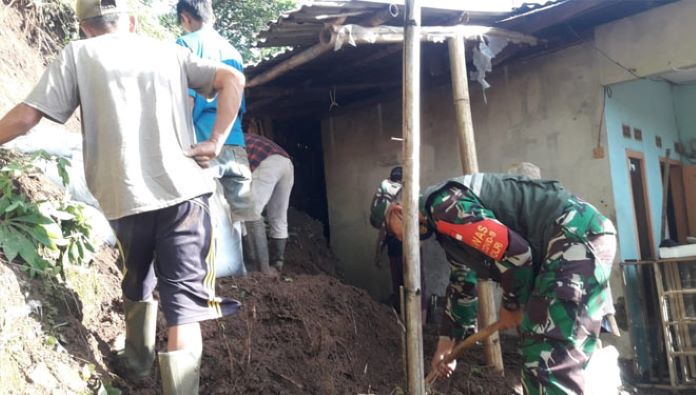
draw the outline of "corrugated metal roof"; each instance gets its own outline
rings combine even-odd
[[[249,89],[249,113],[283,116],[297,116],[302,113],[322,113],[327,111],[327,92],[337,92],[342,106],[382,94],[393,92],[401,82],[401,46],[397,44],[385,45],[345,46],[339,51],[327,51],[307,62],[298,64],[291,69]],[[496,58],[496,64],[518,58],[532,56],[544,51],[551,51],[588,38],[592,27],[677,0],[553,0],[544,2],[528,3],[514,2],[520,6],[508,12],[465,12],[458,10],[435,8],[423,8],[421,25],[426,26],[454,25],[463,23],[493,26],[533,35],[543,40],[543,44],[535,47],[511,46]],[[246,69],[247,80],[252,80],[319,42],[319,34],[328,23],[363,25],[377,14],[384,13],[393,0],[347,0],[327,1],[321,0],[305,4],[281,16],[259,35],[265,40],[262,46],[286,46],[287,50]],[[438,83],[447,79],[448,57],[446,45],[423,44],[425,83]],[[403,25],[403,15],[384,21],[384,25]],[[449,0],[453,4],[465,4],[464,0]]]

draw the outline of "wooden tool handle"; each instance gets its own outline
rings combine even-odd
[[[477,342],[482,341],[489,337],[499,330],[501,326],[499,320],[463,340],[455,345],[450,353],[443,359],[441,363],[448,364],[460,356],[464,351],[472,346]],[[426,383],[430,385],[437,379],[436,370],[432,370],[426,377]]]

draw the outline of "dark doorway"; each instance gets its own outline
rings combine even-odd
[[[295,208],[306,213],[323,224],[324,236],[329,240],[328,212],[321,132],[321,124],[319,120],[313,119],[290,119],[273,121],[272,127],[274,140],[286,150],[292,158],[295,171],[295,182],[291,196],[290,205]]]
[[[688,228],[686,208],[686,201],[684,189],[682,165],[676,161],[670,161],[670,167],[667,202],[667,233],[665,237],[676,242],[684,243],[688,234]],[[660,165],[661,174],[664,178],[664,172],[666,159],[662,159]]]
[[[655,257],[654,249],[652,239],[652,230],[650,218],[650,214],[645,176],[644,159],[641,154],[630,153],[628,157],[629,165],[629,171],[633,198],[634,212],[636,221],[638,241],[639,245],[640,259],[647,259]]]
[[[657,303],[658,299],[654,281],[655,277],[652,265],[639,265],[638,278],[640,301],[643,308],[641,320],[648,335],[648,352],[652,357],[648,380],[659,380],[667,375],[667,366],[664,358],[665,354],[662,332],[661,322]],[[645,169],[645,162],[643,154],[629,151],[627,155],[629,176],[631,187],[638,245],[639,259],[651,259],[656,257],[653,241],[651,220]]]

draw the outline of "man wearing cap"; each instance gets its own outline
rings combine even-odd
[[[246,221],[255,217],[251,188],[252,176],[247,156],[242,128],[242,118],[245,111],[245,102],[243,96],[238,115],[224,144],[221,154],[211,163],[211,167],[223,187],[225,197],[229,205],[233,221]],[[179,0],[176,6],[178,21],[187,33],[177,39],[177,43],[201,58],[223,63],[243,73],[243,63],[241,55],[232,45],[213,28],[214,18],[211,0]],[[188,90],[193,104],[193,119],[198,142],[209,139],[213,129],[216,113],[220,108],[220,103],[216,100],[210,100],[193,90]]]
[[[427,226],[434,231],[451,265],[450,283],[447,290],[447,303],[439,340],[431,365],[439,377],[449,377],[457,363],[445,365],[440,361],[452,351],[455,342],[466,335],[467,328],[476,323],[475,278],[490,279],[501,283],[503,298],[499,319],[502,329],[520,326],[521,334],[520,350],[523,357],[522,382],[526,394],[584,393],[584,369],[597,344],[607,291],[610,272],[616,247],[615,229],[610,221],[591,205],[568,192],[557,181],[533,180],[526,177],[506,174],[474,174],[451,179],[426,189],[421,198],[421,213]],[[400,202],[394,201],[375,214],[385,219],[387,229],[401,240],[403,231]]]
[[[202,60],[179,46],[157,42],[134,34],[134,18],[127,15],[126,0],[78,0],[76,10],[81,29],[87,39],[69,43],[48,68],[28,97],[0,119],[0,144],[26,133],[44,117],[64,124],[78,106],[82,121],[84,167],[87,183],[113,228],[119,243],[124,272],[122,283],[126,326],[125,347],[117,362],[129,379],[142,379],[149,375],[154,361],[157,302],[151,297],[156,284],[168,328],[167,350],[158,354],[164,394],[197,394],[202,344],[199,322],[234,313],[239,307],[239,302],[215,296],[212,238],[208,199],[214,187],[201,168],[218,155],[236,117],[241,100],[244,76],[232,68]],[[192,146],[193,126],[187,103],[188,87],[209,98],[216,95],[221,104],[210,139]]]
[[[402,166],[397,166],[391,169],[389,177],[381,181],[377,191],[374,196],[371,205],[371,211],[370,222],[372,226],[380,230],[378,241],[378,250],[376,254],[376,263],[379,267],[380,259],[384,247],[386,247],[389,261],[392,287],[391,303],[394,308],[401,312],[400,299],[400,289],[404,282],[403,277],[403,266],[402,255],[403,253],[402,242],[395,237],[392,233],[386,231],[383,220],[379,216],[375,216],[374,213],[382,211],[374,206],[379,205],[387,205],[393,201],[402,188]]]
[[[267,274],[275,274],[283,269],[284,259],[284,254],[288,236],[287,214],[291,192],[294,182],[294,168],[288,153],[271,140],[255,133],[256,125],[252,123],[249,132],[244,134],[247,152],[252,174],[252,195],[254,199],[255,217],[252,221],[245,221],[247,233],[245,240],[245,250],[249,258],[258,269]],[[265,224],[262,214],[265,210],[270,229],[267,239]]]

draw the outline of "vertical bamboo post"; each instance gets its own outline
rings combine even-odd
[[[464,37],[460,35],[448,38],[448,42],[454,103],[458,129],[460,157],[464,174],[470,174],[479,172],[471,112],[467,76]],[[487,327],[497,320],[492,282],[488,281],[479,281],[477,287],[480,312],[479,316],[482,320],[481,327]],[[484,349],[487,361],[497,371],[503,374],[504,368],[498,332],[486,339]]]
[[[419,216],[418,212],[420,161],[420,71],[421,57],[420,28],[421,12],[419,0],[406,0],[403,70],[403,116],[402,125],[404,142],[403,149],[404,181],[403,211],[404,234],[403,239],[404,285],[406,318],[407,366],[407,377],[408,395],[425,395],[424,379],[421,305],[420,263]]]

